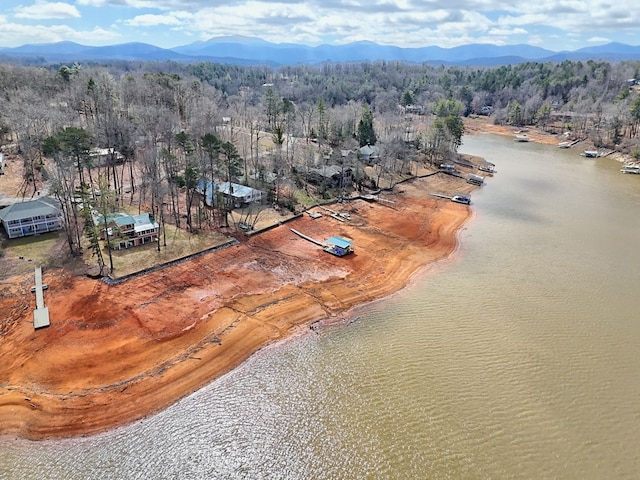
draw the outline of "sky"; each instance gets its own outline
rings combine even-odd
[[[512,0],[508,2],[495,0],[304,0],[77,0],[57,1],[35,0],[0,0],[0,47],[15,47],[20,45],[71,41],[85,45],[98,46],[143,41],[166,49],[216,37],[237,35],[261,38],[276,43],[299,43],[309,45],[350,43],[356,41],[367,41],[404,47],[438,46],[448,48],[471,43],[487,43],[499,45],[530,44],[556,51],[568,50],[614,42],[640,46],[640,0]]]

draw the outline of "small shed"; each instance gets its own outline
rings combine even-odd
[[[351,253],[354,251],[352,246],[353,242],[349,240],[340,237],[332,236],[325,242],[326,246],[324,248],[325,251],[334,255],[341,257]]]

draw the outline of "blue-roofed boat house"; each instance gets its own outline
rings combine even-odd
[[[352,241],[336,236],[331,236],[325,243],[324,251],[340,257],[347,255],[354,252],[353,245]]]

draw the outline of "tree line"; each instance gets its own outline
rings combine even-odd
[[[308,189],[308,172],[319,165],[346,163],[343,151],[352,152],[365,144],[379,147],[378,172],[406,172],[412,160],[437,164],[455,153],[464,138],[463,117],[491,110],[495,122],[514,125],[559,126],[591,140],[632,153],[638,151],[640,118],[640,95],[630,80],[640,78],[640,62],[589,62],[525,63],[491,68],[423,65],[398,62],[367,62],[277,67],[200,64],[125,62],[40,66],[0,64],[0,145],[14,144],[24,165],[23,195],[34,195],[42,181],[47,181],[62,203],[70,251],[79,252],[83,234],[96,236],[85,229],[82,205],[98,205],[105,214],[135,200],[149,208],[156,219],[192,229],[226,224],[230,205],[217,195],[210,206],[194,192],[218,181],[237,182],[267,190],[270,202],[290,206],[296,202],[291,193],[296,188]],[[349,158],[357,185],[376,185],[376,178],[367,178],[354,155]],[[97,164],[94,150],[109,151],[108,158]]]

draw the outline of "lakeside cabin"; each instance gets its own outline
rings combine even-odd
[[[215,183],[210,180],[201,179],[196,186],[195,190],[201,197],[205,198],[205,204],[210,207],[214,206],[215,194],[218,193],[226,200],[229,205],[233,205],[235,209],[253,203],[260,203],[262,200],[262,191],[243,185],[231,182]]]
[[[352,241],[336,236],[332,236],[325,242],[325,246],[323,250],[339,257],[342,257],[349,254],[354,252],[352,245],[354,245]]]
[[[126,249],[158,241],[159,225],[150,213],[146,213],[135,215],[131,215],[121,212],[117,212],[109,215],[105,218],[97,212],[93,210],[92,214],[94,225],[100,228],[100,238],[105,241],[108,235],[111,247],[116,250]]]

